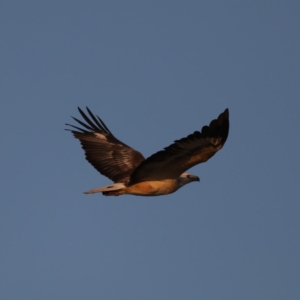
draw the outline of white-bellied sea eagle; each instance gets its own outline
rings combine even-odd
[[[145,159],[141,153],[128,146],[116,138],[100,118],[96,116],[86,107],[89,117],[78,107],[80,113],[86,123],[83,122],[73,117],[82,127],[66,124],[73,129],[66,129],[72,132],[75,138],[79,139],[86,156],[87,161],[93,165],[96,170],[113,181],[114,183],[110,185],[85,192],[87,194],[91,194],[99,192],[107,196],[116,196],[126,194],[145,196],[153,196],[166,195],[174,192],[186,184],[195,181],[200,181],[199,177],[191,174],[185,173],[185,171],[198,164],[206,161],[222,148],[228,136],[229,128],[229,111],[227,109],[222,113],[207,126],[202,127],[202,131],[196,131],[184,138],[175,141],[169,146]]]

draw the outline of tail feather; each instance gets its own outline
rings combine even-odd
[[[107,186],[94,189],[84,192],[84,194],[92,194],[100,192],[106,192],[117,191],[122,189],[126,187],[125,186],[123,183],[114,183],[114,184]]]

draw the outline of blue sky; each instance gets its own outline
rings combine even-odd
[[[299,299],[300,285],[299,151],[300,71],[300,4],[296,1],[2,1],[0,10],[1,54],[1,173],[0,230],[1,244],[0,299],[90,299],[228,299],[232,300]],[[77,106],[88,106],[103,119],[112,132],[120,139],[148,156],[207,124],[227,107],[230,111],[230,133],[224,148],[208,162],[194,167],[190,172],[201,177],[201,183],[193,183],[168,196],[147,198],[131,196],[105,197],[100,194],[84,195],[83,191],[110,183],[86,162],[80,145],[65,128],[73,116],[78,117]]]

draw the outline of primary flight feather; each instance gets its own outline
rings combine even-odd
[[[170,194],[174,192],[184,185],[193,181],[199,181],[199,177],[184,172],[199,163],[205,162],[221,149],[227,140],[229,129],[229,113],[228,108],[207,126],[202,127],[202,131],[196,131],[184,138],[175,141],[169,146],[145,159],[143,155],[139,152],[125,144],[116,138],[100,118],[96,116],[87,108],[88,116],[78,107],[79,112],[86,123],[74,117],[72,118],[83,127],[65,124],[73,128],[67,130],[71,131],[75,137],[79,140],[85,152],[86,159],[103,175],[112,180],[114,184],[84,192],[87,194],[102,192],[102,194],[107,196],[127,194],[146,196],[154,196]]]

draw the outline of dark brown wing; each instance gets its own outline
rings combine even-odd
[[[229,128],[229,112],[227,108],[218,118],[212,121],[209,126],[204,126],[201,132],[197,131],[190,135],[174,142],[173,144],[154,154],[141,163],[132,174],[130,180],[130,184],[145,181],[177,178],[188,169],[200,163],[205,162],[219,150],[222,148],[228,136]]]
[[[102,120],[98,117],[94,116],[90,110],[86,106],[90,119],[78,106],[78,109],[81,115],[86,122],[86,124],[74,117],[72,118],[85,128],[82,128],[69,124],[65,124],[76,129],[65,129],[72,132],[75,138],[79,139],[83,149],[84,149],[87,161],[93,165],[100,173],[115,182],[124,183],[126,184],[129,180],[130,176],[135,168],[145,159],[141,153],[135,150],[118,140],[109,130]]]

